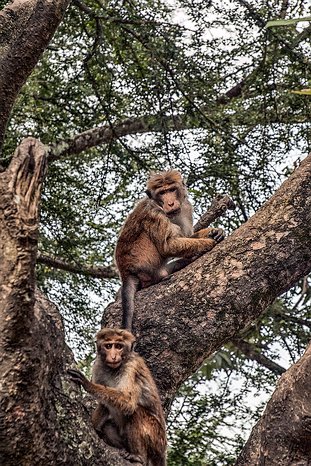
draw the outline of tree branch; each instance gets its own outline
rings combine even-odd
[[[253,360],[257,362],[261,365],[265,367],[275,374],[280,375],[286,371],[283,367],[272,361],[261,353],[258,347],[244,340],[240,339],[232,339],[232,344],[237,348],[249,359]]]
[[[158,120],[156,115],[147,116],[137,119],[127,120],[109,125],[104,125],[87,130],[72,137],[55,143],[48,146],[48,157],[50,162],[75,155],[77,155],[91,148],[104,144],[108,144],[112,141],[122,137],[138,134],[162,132],[164,125],[167,132],[176,131],[180,131],[188,129],[196,128],[197,124],[192,122],[191,117],[187,113],[159,119]],[[303,116],[294,113],[289,115],[287,111],[281,112],[281,110],[276,114],[267,110],[264,115],[258,114],[252,119],[252,126],[261,125],[265,125],[274,123],[283,124],[302,124],[309,121],[305,115]],[[234,114],[234,124],[238,126],[248,126],[250,119],[247,113]],[[216,126],[223,124],[223,116],[220,120],[218,117],[214,121]],[[219,104],[224,104],[228,103],[228,98],[219,99]],[[210,109],[202,108],[200,112],[210,111]],[[241,93],[237,90],[234,97],[238,97]],[[241,92],[244,87],[241,87]]]
[[[308,327],[310,330],[311,328],[311,321],[309,320],[298,318],[294,316],[288,315],[284,313],[282,313],[281,318],[288,321],[296,323],[300,325]]]
[[[75,263],[69,263],[62,259],[48,256],[39,252],[37,256],[37,262],[44,264],[50,267],[74,273],[101,279],[106,278],[118,278],[118,274],[116,268],[112,266],[98,267],[92,267],[79,264]]]
[[[218,194],[213,200],[210,207],[208,209],[200,218],[194,226],[194,232],[196,232],[207,227],[217,219],[225,214],[227,210],[234,210],[236,206],[231,198],[227,195],[222,195]]]

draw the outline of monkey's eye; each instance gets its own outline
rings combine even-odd
[[[105,349],[111,349],[112,348],[112,344],[110,343],[108,343],[104,345]]]
[[[124,346],[120,343],[116,343],[115,346],[116,349],[121,350],[123,347]]]
[[[176,190],[175,186],[174,188],[171,188],[167,191],[170,192],[175,192]]]

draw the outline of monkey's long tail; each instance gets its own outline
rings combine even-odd
[[[129,275],[124,281],[122,285],[121,293],[123,314],[122,321],[122,328],[132,331],[132,325],[134,310],[134,301],[135,295],[140,286],[139,278],[134,275]]]

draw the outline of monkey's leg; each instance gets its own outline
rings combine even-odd
[[[194,258],[181,258],[179,259],[173,260],[169,262],[166,266],[166,269],[169,275],[178,271],[182,269],[188,265],[193,262]],[[166,278],[165,276],[164,280]]]

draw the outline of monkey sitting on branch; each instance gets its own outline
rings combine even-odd
[[[171,170],[151,175],[147,183],[147,197],[138,202],[134,209],[127,218],[121,230],[115,249],[115,259],[122,283],[121,294],[123,315],[122,326],[132,332],[132,324],[134,309],[134,298],[137,290],[144,288],[157,283],[170,274],[184,267],[197,257],[212,249],[215,245],[224,239],[224,231],[219,228],[205,228],[194,233],[193,226],[193,209],[187,195],[187,189],[179,171]],[[181,258],[178,260],[170,261],[173,258]]]
[[[148,466],[166,466],[166,445],[167,447],[164,416],[158,392],[152,376],[143,358],[132,350],[135,337],[126,330],[122,329],[102,328],[96,336],[97,354],[92,371],[92,381],[88,380],[80,371],[73,369],[68,370],[71,379],[76,383],[82,385],[85,390],[96,398],[99,403],[92,416],[92,423],[99,436],[108,444],[122,450],[126,459]]]

